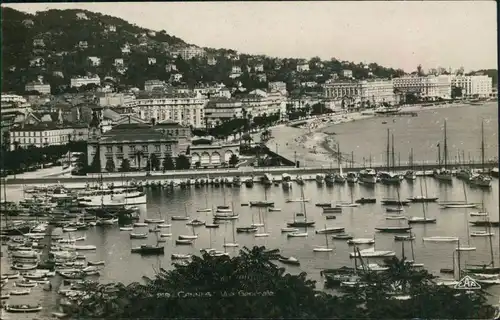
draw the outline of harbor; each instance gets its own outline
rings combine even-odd
[[[153,276],[156,268],[171,268],[172,263],[200,253],[201,249],[212,248],[221,254],[236,255],[241,248],[259,245],[280,249],[281,255],[294,257],[301,262],[299,266],[283,265],[293,274],[305,271],[317,283],[318,289],[323,289],[325,278],[321,276],[321,270],[355,265],[352,257],[353,247],[338,235],[339,230],[356,239],[373,239],[373,244],[359,244],[360,250],[374,248],[402,257],[402,244],[408,258],[425,265],[426,269],[444,279],[453,279],[453,275],[440,273],[441,269],[452,269],[457,242],[429,242],[422,239],[443,236],[456,237],[462,247],[467,244],[476,250],[460,252],[462,269],[471,264],[500,266],[498,226],[490,227],[492,237],[472,237],[467,235],[487,230],[483,226],[475,227],[469,222],[487,219],[498,222],[498,179],[493,179],[490,190],[472,188],[455,178],[452,186],[441,183],[432,177],[421,176],[411,181],[402,180],[400,186],[382,185],[346,184],[330,187],[318,182],[291,183],[291,187],[284,189],[282,183],[275,185],[256,184],[251,187],[215,185],[192,186],[181,188],[159,188],[153,185],[141,187],[147,203],[132,205],[135,218],[129,228],[119,224],[117,220],[99,224],[91,217],[85,219],[85,227],[72,223],[79,215],[71,215],[54,229],[52,242],[63,246],[66,238],[70,244],[66,250],[71,250],[71,244],[76,245],[78,254],[54,270],[62,270],[88,268],[99,273],[86,278],[106,283],[118,281],[126,283],[139,280],[142,275]],[[58,291],[68,287],[63,285],[64,278],[59,273],[50,280],[53,291],[44,291],[42,286],[33,289],[29,295],[10,296],[9,303],[41,301],[48,305],[48,314],[56,309],[61,300]],[[424,224],[411,224],[411,232],[394,233],[378,232],[376,228],[409,226],[407,219],[413,216],[422,216],[423,212],[436,219],[436,223]],[[306,237],[291,237],[282,229],[297,219],[295,212],[301,212],[316,225],[299,229]],[[132,253],[133,248],[143,244],[156,245],[158,238],[154,225],[167,225],[159,232],[164,235],[160,244],[164,251],[161,255],[144,255]],[[388,199],[410,202],[399,213],[404,219],[392,219],[389,208],[399,208],[393,205],[382,205]],[[428,197],[437,197],[436,201],[423,204],[404,199],[418,199],[422,189]],[[8,258],[6,247],[2,245],[2,270],[8,270],[12,257]],[[246,227],[258,224],[258,234],[268,234],[261,237],[251,232],[234,232],[238,228]],[[316,253],[315,248],[325,247],[325,231],[331,252]],[[414,235],[415,241],[395,241],[397,235]],[[324,213],[328,205],[342,208],[334,213]],[[236,215],[236,219],[218,220],[213,216]],[[495,295],[500,294],[499,286],[493,285],[487,290]],[[183,245],[177,240],[194,235],[187,245]],[[488,212],[488,216],[474,216],[473,212]],[[29,193],[20,194],[18,201],[30,197]],[[380,257],[368,258],[370,262],[380,263]],[[360,199],[375,199],[375,203],[365,203]],[[18,218],[13,216],[1,221],[12,222]],[[470,206],[446,207],[451,204],[466,204]],[[54,191],[39,191],[39,195],[50,194]],[[195,220],[200,221],[199,225],[188,223]],[[10,283],[3,289],[13,290]],[[217,207],[230,209],[218,211]],[[210,227],[215,222],[218,228]],[[96,262],[102,265],[92,267]],[[490,249],[490,238],[493,244]]]
[[[41,316],[61,315],[64,306],[78,299],[79,287],[75,282],[85,279],[102,283],[139,281],[143,275],[152,277],[159,268],[170,269],[176,264],[186,264],[192,256],[207,252],[216,256],[235,256],[244,247],[262,246],[280,250],[280,258],[275,262],[294,275],[305,271],[321,291],[339,290],[338,286],[349,285],[350,279],[330,273],[341,268],[384,270],[383,259],[394,256],[411,260],[415,267],[422,267],[438,277],[437,283],[453,287],[465,273],[483,285],[495,304],[500,294],[500,251],[498,167],[490,160],[497,150],[490,114],[492,106],[484,107],[485,127],[480,121],[473,137],[461,135],[457,122],[439,110],[446,122],[429,124],[429,129],[419,135],[405,136],[406,130],[416,130],[414,122],[381,124],[379,119],[367,119],[317,130],[335,130],[334,141],[340,144],[344,157],[340,160],[318,146],[321,140],[305,129],[282,127],[275,129],[269,147],[278,144],[276,152],[299,162],[299,166],[271,167],[248,167],[156,172],[105,173],[71,176],[68,170],[55,168],[37,176],[37,172],[3,179],[2,198],[10,203],[2,211],[2,231],[10,234],[3,238],[1,263],[6,301],[11,305],[28,305]],[[374,134],[373,146],[359,139],[356,125],[365,128]],[[8,319],[32,319],[28,313],[20,316],[8,313]],[[428,121],[434,113],[413,118]],[[293,144],[296,137],[304,137],[303,152],[301,142]],[[409,151],[407,162],[399,155]],[[444,148],[434,149],[436,141]],[[316,149],[310,147],[310,142],[316,143]]]

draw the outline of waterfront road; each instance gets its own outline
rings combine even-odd
[[[301,168],[291,167],[262,167],[258,168],[250,167],[241,167],[237,168],[206,169],[188,170],[175,170],[163,172],[153,172],[148,175],[144,172],[138,172],[90,174],[86,176],[69,176],[30,178],[7,178],[2,182],[7,185],[18,185],[60,183],[82,183],[100,180],[107,182],[118,182],[126,180],[135,180],[142,181],[146,180],[153,181],[178,179],[218,177],[257,177],[265,174],[278,175],[285,173],[292,175],[302,175],[338,172],[338,169],[326,167],[305,167]],[[415,170],[432,170],[436,168],[436,164],[426,164],[422,165],[414,166]],[[393,170],[399,172],[403,172],[412,168],[408,165],[404,165],[393,168]],[[354,172],[358,172],[365,167],[348,167],[343,169],[345,173],[350,171]],[[374,170],[381,171],[387,170],[385,166],[373,166]],[[489,163],[484,165],[487,170],[499,165]],[[477,168],[481,168],[482,164],[468,164],[467,167]]]

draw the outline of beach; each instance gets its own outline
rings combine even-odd
[[[399,119],[410,119],[412,116],[388,116],[390,117],[378,116],[374,112],[365,111],[363,112],[356,112],[339,114],[327,115],[307,120],[307,123],[299,127],[294,127],[282,125],[271,128],[272,134],[272,138],[265,144],[273,151],[277,150],[279,154],[292,161],[299,161],[301,166],[321,166],[325,167],[338,166],[337,160],[338,156],[337,151],[337,142],[336,133],[331,131],[336,127],[343,124],[368,120],[375,121],[374,118],[380,119],[381,122],[386,122],[399,121]],[[406,106],[402,107],[401,112],[415,112],[419,114],[423,112],[427,114],[431,111],[435,113],[445,109],[455,108],[472,107],[464,104],[446,104],[425,107],[419,106]],[[340,149],[342,156],[342,162],[350,162],[352,147],[340,145]],[[386,161],[382,159],[374,159],[374,164],[382,164]],[[494,102],[484,104],[487,106],[497,104]]]

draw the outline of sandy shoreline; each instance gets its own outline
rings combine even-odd
[[[272,139],[267,142],[267,146],[275,152],[277,148],[279,154],[283,155],[287,159],[300,161],[300,166],[317,166],[330,167],[337,166],[337,160],[338,156],[335,135],[326,133],[323,130],[334,125],[355,121],[360,121],[377,117],[376,113],[369,113],[364,111],[350,113],[330,115],[307,120],[307,125],[300,127],[291,127],[282,125],[271,128],[274,134]],[[405,106],[401,108],[401,112],[417,112],[429,110],[467,106],[467,104],[446,104],[425,107],[420,106]],[[343,162],[350,161],[350,156],[341,150]]]

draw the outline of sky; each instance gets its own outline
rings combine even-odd
[[[84,9],[118,17],[140,26],[154,30],[165,30],[189,43],[204,47],[235,49],[240,53],[261,54],[284,58],[310,58],[316,56],[326,60],[333,57],[339,60],[368,63],[375,62],[386,67],[401,68],[408,72],[414,71],[420,63],[426,71],[430,68],[442,67],[455,69],[463,66],[466,71],[482,69],[497,68],[497,10],[495,1],[357,1],[349,2],[343,1],[321,2],[310,1],[296,2],[182,2],[160,3],[137,2],[117,3],[26,3],[5,5],[18,10],[33,13],[50,9]]]

